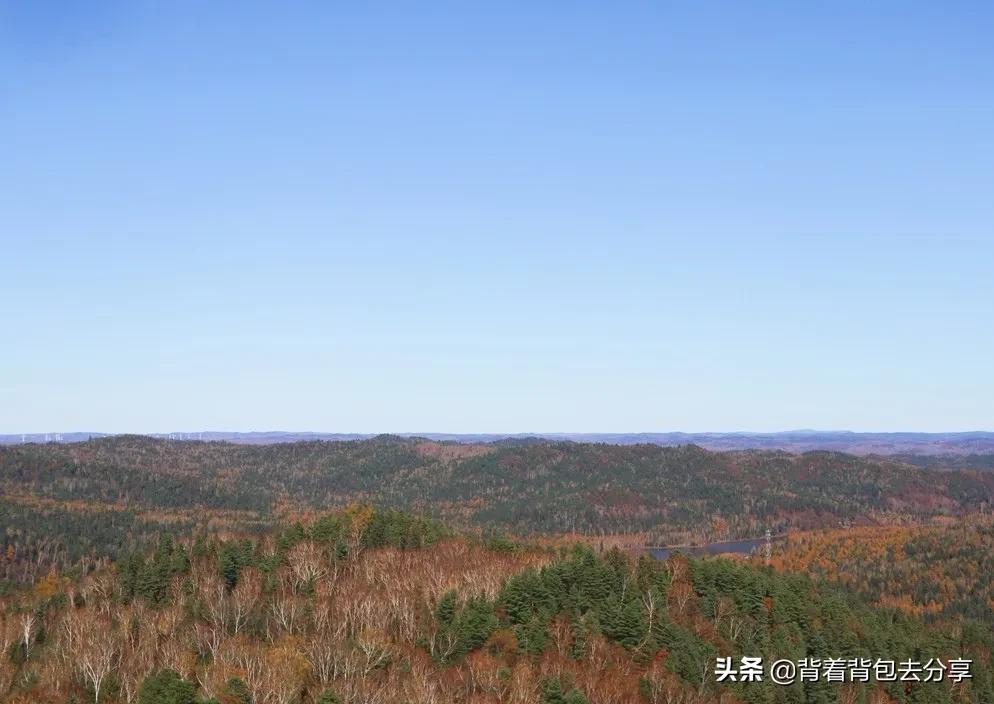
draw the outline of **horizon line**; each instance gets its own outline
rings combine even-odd
[[[0,432],[0,437],[52,435],[77,435],[108,436],[123,435],[158,436],[208,434],[251,435],[281,434],[286,435],[322,435],[375,436],[379,435],[416,436],[440,435],[459,436],[491,436],[510,437],[514,436],[623,435],[775,435],[798,434],[907,435],[994,434],[994,430],[980,429],[936,430],[870,430],[791,428],[782,430],[611,430],[535,431],[530,430],[516,431],[456,431],[434,430],[410,431],[349,431],[327,430],[188,430],[154,431],[53,430],[41,431]]]

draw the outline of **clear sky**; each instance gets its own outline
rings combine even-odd
[[[497,432],[834,429],[877,430],[994,430],[994,5],[988,2],[609,2],[391,3],[121,2],[0,2],[0,432],[258,430]]]

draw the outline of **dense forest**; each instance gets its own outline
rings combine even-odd
[[[903,453],[892,455],[893,459],[922,467],[942,469],[974,469],[990,471],[994,471],[994,451],[985,453],[972,453],[929,455],[907,454]]]
[[[891,608],[866,606],[848,593],[744,561],[675,555],[665,561],[577,544],[539,547],[496,536],[464,537],[429,517],[353,506],[259,535],[201,532],[181,540],[162,533],[152,550],[134,553],[84,574],[45,574],[31,587],[13,588],[0,597],[0,697],[12,704],[90,702],[97,704],[499,704],[544,704],[927,703],[994,702],[990,630],[963,622],[955,626],[926,626],[916,616]],[[958,682],[805,682],[781,687],[770,682],[718,681],[715,671],[718,656],[804,659],[973,659],[972,677]]]
[[[711,452],[695,446],[615,445],[525,440],[473,445],[388,436],[352,441],[241,445],[222,442],[175,441],[122,435],[68,444],[29,444],[0,447],[0,519],[5,530],[3,549],[14,552],[2,566],[6,578],[30,580],[49,563],[64,568],[83,559],[94,561],[145,546],[159,529],[187,536],[196,529],[259,531],[289,516],[340,507],[356,501],[429,513],[461,529],[499,529],[515,534],[636,535],[639,542],[661,544],[702,542],[793,530],[925,520],[987,509],[994,494],[994,472],[971,468],[950,471],[915,466],[905,461],[822,452],[794,455],[778,451]]]
[[[920,615],[928,622],[956,623],[964,617],[984,622],[994,629],[994,518],[988,515],[971,517],[951,525],[923,526],[892,526],[795,533],[777,547],[771,562],[782,569],[808,573],[816,578],[843,585],[855,591],[872,603],[896,607]]]

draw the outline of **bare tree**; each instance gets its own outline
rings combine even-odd
[[[37,617],[33,611],[26,611],[20,615],[19,623],[20,625],[20,641],[22,645],[25,659],[30,659],[31,647],[37,623]]]
[[[75,662],[75,668],[94,691],[95,704],[99,704],[102,688],[107,678],[118,664],[119,652],[113,625],[108,618],[87,610],[75,613],[71,612],[67,618],[68,623],[67,630],[72,631],[75,647],[71,656]]]
[[[312,585],[327,573],[327,568],[325,556],[319,545],[309,539],[298,543],[290,550],[287,559],[295,579],[294,586],[298,590],[308,585]]]
[[[262,575],[257,568],[247,567],[241,571],[238,582],[230,595],[228,612],[229,616],[228,620],[233,634],[237,635],[247,623],[261,596],[263,581]]]

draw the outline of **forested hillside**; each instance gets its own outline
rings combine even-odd
[[[845,594],[814,585],[809,579],[722,559],[691,560],[677,554],[665,562],[579,546],[536,548],[502,539],[463,538],[433,520],[404,513],[353,507],[259,536],[202,533],[183,541],[163,535],[154,550],[73,578],[51,573],[29,588],[15,589],[0,598],[0,699],[11,703],[244,704],[647,704],[891,702],[914,703],[990,702],[994,699],[990,655],[994,647],[989,630],[966,625],[945,630],[926,627],[917,618],[892,609],[870,608]],[[717,656],[783,658],[973,659],[972,677],[958,682],[807,682],[784,686],[768,682],[718,682],[714,670]]]
[[[970,513],[988,506],[994,493],[994,472],[971,469],[944,472],[887,459],[818,452],[800,455],[754,451],[715,453],[694,446],[614,445],[532,441],[472,445],[383,436],[369,440],[255,445],[165,440],[123,435],[72,444],[32,444],[0,447],[0,519],[5,528],[5,574],[12,579],[34,576],[46,564],[65,566],[83,557],[115,556],[144,544],[161,527],[187,535],[193,528],[259,530],[286,515],[343,506],[355,501],[428,512],[460,528],[497,528],[511,533],[640,534],[642,542],[683,543],[756,536],[765,532],[913,520]]]
[[[979,516],[947,526],[892,526],[798,533],[790,536],[773,554],[773,564],[783,569],[808,573],[814,577],[843,585],[854,590],[872,603],[896,607],[932,622],[956,623],[963,617],[984,622],[994,629],[994,520],[989,516]]]

